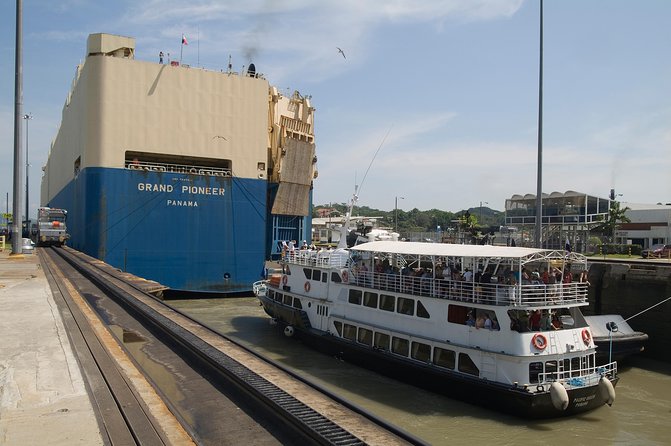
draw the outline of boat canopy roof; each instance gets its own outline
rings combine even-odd
[[[461,257],[491,259],[509,259],[523,264],[534,261],[546,261],[559,260],[569,263],[587,263],[584,255],[567,251],[519,247],[514,247],[487,245],[473,245],[390,241],[375,241],[353,246],[350,250],[354,252],[365,252],[395,254],[407,256],[436,257]]]

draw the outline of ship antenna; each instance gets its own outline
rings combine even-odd
[[[360,185],[355,185],[355,190],[350,202],[349,208],[346,213],[346,216],[340,231],[340,239],[337,247],[338,249],[342,248],[343,249],[347,248],[347,230],[348,230],[354,206],[358,200],[358,196],[357,192],[359,193],[369,171],[375,159],[385,142],[393,126],[392,124],[385,135],[375,153],[361,181]]]

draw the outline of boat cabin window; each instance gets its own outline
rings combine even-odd
[[[479,370],[468,354],[464,353],[459,353],[458,370],[464,373],[470,374],[475,376],[479,376]]]
[[[539,383],[540,379],[539,375],[543,372],[543,363],[541,362],[534,362],[529,364],[529,382],[532,383]]]
[[[339,274],[335,272],[332,272],[331,275],[331,282],[338,283],[343,283]]]
[[[278,292],[276,292],[275,295],[275,300],[279,302],[282,302],[283,300],[283,294]]]
[[[287,294],[288,295],[284,295],[283,303],[287,305],[292,305],[293,300],[292,296]]]
[[[315,269],[315,270],[312,271],[312,279],[318,281],[320,281],[322,275],[320,270]]]
[[[344,324],[343,331],[343,337],[350,340],[355,341],[356,339],[357,331],[357,327],[349,324]]]
[[[406,339],[396,337],[392,337],[392,352],[399,355],[407,357],[409,352],[409,341]]]
[[[269,289],[268,292],[268,296],[270,299],[274,299],[275,291],[271,289]]]
[[[421,318],[430,318],[430,315],[428,311],[424,306],[421,301],[417,301],[417,316]]]
[[[324,283],[326,283],[328,278],[328,273],[324,272],[323,272],[321,276],[321,281]]]
[[[334,321],[333,322],[334,326],[339,336],[342,336],[342,322],[336,320]]]
[[[456,355],[454,351],[436,347],[434,349],[433,362],[435,365],[453,370],[455,367],[456,359]]]
[[[374,347],[382,350],[389,351],[390,341],[390,336],[384,333],[382,333],[376,332],[374,336]]]
[[[357,340],[359,343],[371,346],[372,344],[373,333],[372,330],[360,327],[358,330],[358,335]]]
[[[363,305],[372,308],[377,308],[378,304],[378,295],[379,294],[367,291],[363,293]]]
[[[422,343],[416,342],[412,342],[412,350],[411,357],[414,359],[425,362],[429,362],[431,354],[431,349],[430,345]]]
[[[349,296],[348,300],[350,304],[352,304],[361,305],[362,299],[362,290],[350,289],[349,292]]]
[[[406,298],[399,297],[397,301],[397,312],[401,314],[414,315],[414,308],[415,300]]]
[[[389,311],[393,312],[395,309],[395,296],[383,294],[380,295],[380,299],[379,308],[382,310]]]
[[[303,309],[302,304],[299,298],[294,298],[293,301],[293,307],[297,308],[298,309]]]

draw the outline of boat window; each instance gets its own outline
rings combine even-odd
[[[283,298],[283,294],[278,292],[275,295],[275,300],[279,302],[282,302]]]
[[[459,353],[458,370],[464,373],[470,374],[475,376],[479,376],[479,370],[472,360],[468,354],[464,353]]]
[[[321,281],[324,283],[326,283],[327,282],[328,274],[329,273],[323,272],[321,277]]]
[[[468,319],[468,313],[471,309],[468,307],[460,305],[456,305],[450,304],[448,307],[448,322],[453,323],[460,324],[464,325]]]
[[[407,357],[409,352],[409,341],[406,339],[396,337],[392,337],[392,352],[399,355]]]
[[[270,299],[274,299],[275,291],[271,289],[269,290],[268,291],[268,296]]]
[[[519,332],[529,332],[529,314],[527,310],[508,310],[508,315],[510,318],[510,329]]]
[[[292,305],[292,301],[293,299],[291,295],[287,294],[285,295],[284,296],[283,303],[287,305]]]
[[[348,301],[352,304],[361,305],[362,299],[362,294],[361,290],[351,289],[349,291],[349,297]]]
[[[293,307],[297,308],[298,309],[303,309],[302,304],[299,298],[294,298],[293,301]]]
[[[397,301],[397,312],[403,314],[410,315],[414,315],[414,306],[415,300],[407,298],[399,297]]]
[[[354,341],[356,340],[357,328],[358,327],[348,324],[344,324],[343,335],[344,338]]]
[[[339,336],[342,336],[342,322],[336,320],[334,321],[333,322],[334,326]]]
[[[417,316],[421,318],[430,318],[430,314],[429,313],[424,306],[421,301],[417,301]]]
[[[430,345],[422,343],[416,342],[412,342],[412,348],[411,357],[414,359],[425,362],[429,362],[431,354],[431,349]]]
[[[313,280],[320,281],[321,279],[321,271],[316,269],[314,271],[313,269],[312,278]]]
[[[529,364],[529,379],[530,383],[536,383],[540,382],[539,374],[543,372],[543,364],[540,362],[534,362]]]
[[[303,268],[303,271],[306,279],[311,279],[312,277],[312,269],[308,268]]]
[[[376,332],[374,336],[374,347],[382,350],[389,351],[390,340],[390,336],[386,334],[382,333]]]
[[[555,375],[546,375],[546,381],[547,379],[551,379],[553,380],[557,378],[557,375],[556,375],[558,369],[557,361],[546,361],[545,364],[545,373],[550,374],[555,374]]]
[[[571,368],[572,376],[578,376],[580,375],[580,371],[581,365],[580,357],[574,357],[576,358],[571,358]]]
[[[339,274],[335,272],[332,272],[331,275],[331,282],[337,283],[341,283],[342,282],[341,278]]]
[[[358,330],[358,334],[357,341],[360,343],[370,346],[372,345],[373,331],[365,328],[359,328]]]
[[[395,308],[395,296],[383,294],[380,295],[380,300],[379,307],[381,310],[390,311],[394,312]]]
[[[454,370],[456,359],[456,355],[454,351],[440,348],[434,348],[434,353],[433,362],[438,366]]]
[[[376,293],[366,291],[363,295],[363,305],[372,308],[377,308],[378,300],[378,294]]]

